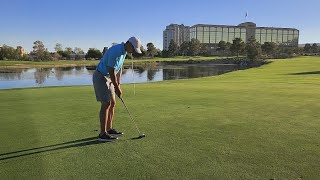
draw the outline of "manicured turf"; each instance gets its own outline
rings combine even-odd
[[[118,101],[114,126],[125,133],[117,143],[98,143],[93,139],[97,134],[99,104],[95,102],[92,86],[42,88],[7,90],[0,90],[0,137],[1,141],[0,156],[0,179],[272,179],[320,179],[320,57],[304,57],[287,60],[278,60],[259,68],[233,72],[219,76],[197,79],[141,84],[136,84],[136,96],[133,96],[132,85],[123,85],[124,99],[142,132],[146,134],[146,138],[138,140],[129,139],[137,136],[135,129],[120,101]]]

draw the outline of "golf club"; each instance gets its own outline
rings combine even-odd
[[[133,139],[140,139],[146,136],[144,135],[146,134],[141,134],[141,133],[138,128],[137,125],[131,115],[131,114],[128,109],[122,97],[119,97],[119,98],[122,102],[124,106],[130,117],[130,118],[135,125],[136,128],[139,134],[140,135],[136,138]]]

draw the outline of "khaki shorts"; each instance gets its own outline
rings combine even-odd
[[[96,70],[93,75],[93,84],[97,101],[104,102],[110,102],[110,100],[115,101],[115,91],[114,86],[110,78],[103,76],[100,72]]]

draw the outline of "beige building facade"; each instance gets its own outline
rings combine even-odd
[[[190,27],[188,26],[184,26],[182,23],[181,25],[175,24],[171,24],[167,26],[166,25],[166,29],[163,32],[163,49],[168,50],[169,45],[171,40],[173,39],[178,45],[179,46],[185,41],[189,41],[190,39]]]

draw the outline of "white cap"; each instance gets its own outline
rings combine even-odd
[[[134,46],[135,51],[140,54],[142,53],[140,49],[142,45],[141,41],[139,41],[141,40],[135,37],[131,37],[127,40]]]

